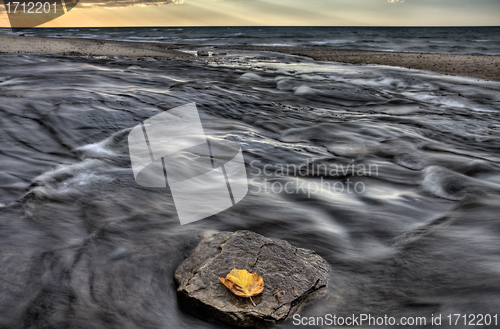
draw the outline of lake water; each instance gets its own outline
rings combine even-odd
[[[0,33],[55,37],[71,37],[116,40],[172,43],[205,45],[253,45],[286,46],[327,46],[342,49],[356,49],[392,51],[496,55],[500,55],[500,27],[175,27],[107,28],[59,28],[25,29],[15,32],[10,29],[0,28]]]

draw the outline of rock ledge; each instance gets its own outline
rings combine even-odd
[[[313,251],[295,247],[283,240],[267,238],[251,231],[237,231],[233,232],[220,232],[202,240],[193,252],[179,267],[175,273],[175,278],[179,286],[177,290],[182,303],[194,313],[210,315],[230,324],[243,327],[254,326],[264,326],[281,321],[292,315],[308,302],[324,295],[329,281],[329,264]],[[235,296],[221,283],[218,277],[224,277],[235,267],[239,269],[245,269],[252,273],[255,272],[263,277],[265,285],[264,292],[252,298],[258,306],[254,307],[249,299]]]

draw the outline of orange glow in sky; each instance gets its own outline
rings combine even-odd
[[[256,25],[279,26],[479,26],[483,25],[496,26],[500,25],[500,1],[496,0],[404,0],[265,0],[167,0],[172,4],[145,6],[138,0],[131,0],[130,2],[108,1],[86,3],[82,0],[75,8],[66,14],[39,27],[92,27],[115,26],[251,26]],[[0,27],[11,27],[4,7],[0,4],[2,8],[0,15]]]

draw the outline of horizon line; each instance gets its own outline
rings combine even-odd
[[[305,28],[312,27],[316,28],[319,27],[348,28],[465,28],[470,27],[468,28],[500,27],[500,25],[423,25],[422,26],[416,25],[359,25],[355,26],[347,25],[215,25],[193,26],[176,25],[172,26],[161,25],[155,26],[144,26],[139,25],[135,26],[79,26],[57,27],[18,27],[14,28],[7,26],[0,26],[0,28],[13,29],[55,29],[78,28],[215,28],[251,27],[270,28],[297,27]]]

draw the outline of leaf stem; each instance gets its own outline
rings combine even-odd
[[[256,306],[256,305],[253,300],[251,296],[249,297],[253,305]]]

